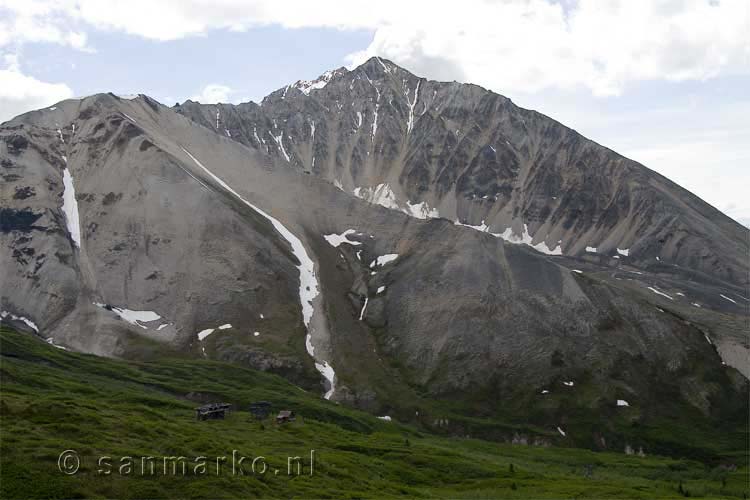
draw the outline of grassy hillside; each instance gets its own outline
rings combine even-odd
[[[126,362],[73,353],[54,348],[33,337],[0,327],[1,376],[0,411],[0,497],[5,498],[66,498],[99,496],[111,498],[226,497],[386,497],[391,496],[473,498],[625,498],[740,497],[748,494],[746,465],[733,472],[685,459],[641,457],[568,448],[515,446],[470,439],[440,437],[325,401],[278,377],[228,364],[202,360],[175,359],[144,363]],[[293,409],[299,416],[296,422],[279,426],[270,419],[262,423],[251,419],[245,408],[256,400],[272,401],[274,410]],[[238,409],[225,420],[196,422],[193,409],[202,401],[227,401]],[[81,468],[72,476],[58,471],[58,455],[67,448],[77,451]],[[171,462],[165,475],[162,460],[166,456],[188,457],[187,475],[173,474]],[[247,457],[243,465],[248,475],[232,475],[232,449]],[[302,456],[302,475],[287,473],[288,456]],[[211,457],[204,474],[195,474],[195,457]],[[130,475],[120,474],[121,457],[133,457]],[[141,462],[141,457],[154,457],[154,475],[150,475],[150,461]],[[216,456],[228,456],[216,474]],[[256,474],[250,473],[252,458],[264,456],[256,462]],[[314,469],[310,470],[310,450],[314,450]],[[101,467],[97,464],[100,456],[110,456]]]

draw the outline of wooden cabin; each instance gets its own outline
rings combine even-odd
[[[279,424],[291,422],[295,420],[295,415],[293,411],[289,410],[284,410],[280,411],[276,418],[277,423]]]
[[[197,408],[196,409],[196,420],[219,419],[224,419],[226,415],[231,411],[231,404],[227,403],[210,403]]]

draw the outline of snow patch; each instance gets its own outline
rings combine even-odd
[[[374,187],[356,187],[353,191],[353,195],[370,203],[375,204],[391,209],[400,211],[406,214],[419,219],[435,218],[439,217],[438,209],[430,208],[426,202],[412,203],[408,199],[403,207],[400,205],[394,193],[388,184],[382,183]]]
[[[617,402],[617,406],[620,407],[628,407],[629,405],[629,404],[626,400],[618,399]]]
[[[489,228],[483,219],[481,224],[477,226],[466,224],[456,221],[455,224],[471,228],[482,232],[486,232],[491,235],[500,238],[509,243],[516,244],[524,244],[533,248],[541,253],[549,255],[562,255],[561,244],[560,240],[554,248],[550,248],[545,241],[533,245],[533,238],[529,233],[527,224],[523,225],[523,232],[519,235],[513,232],[511,226],[501,233],[493,233],[489,232]]]
[[[63,182],[64,188],[62,209],[65,215],[68,231],[76,247],[80,248],[81,240],[79,213],[75,192],[73,178],[67,166],[63,171]]]
[[[378,57],[377,56],[377,60],[381,65],[386,73],[391,73],[391,69]]]
[[[54,339],[51,337],[46,339],[46,342],[54,347],[55,347],[62,350],[68,351],[69,350],[65,347],[61,345],[54,343]]]
[[[590,253],[597,253],[597,247],[595,247],[587,246],[585,250]]]
[[[617,248],[616,250],[619,255],[628,257],[627,256],[629,255],[629,249],[623,249]]]
[[[722,294],[720,294],[720,298],[721,297],[735,304],[737,304],[738,303],[734,300]]]
[[[308,96],[312,90],[318,90],[324,88],[331,80],[335,76],[336,72],[329,70],[315,80],[303,80],[297,81],[294,85],[294,87],[301,91],[304,95]]]
[[[580,274],[584,274],[583,273],[582,271],[577,269],[573,269],[572,272]]]
[[[205,329],[199,332],[198,335],[199,340],[202,341],[216,330],[212,328],[208,328],[210,329]]]
[[[529,233],[529,226],[526,224],[523,225],[523,232],[519,235],[513,233],[513,229],[510,227],[497,236],[510,243],[518,245],[527,245],[539,252],[549,255],[562,255],[562,249],[559,241],[555,247],[556,248],[550,248],[545,241],[534,245],[533,238]]]
[[[419,79],[415,88],[414,93],[414,100],[411,102],[409,102],[408,97],[408,89],[406,93],[407,103],[409,107],[409,114],[407,124],[407,134],[409,134],[413,128],[414,122],[414,108],[416,104],[418,99],[418,95],[421,82]]]
[[[368,304],[369,298],[367,297],[365,297],[365,301],[363,306],[360,312],[359,319],[361,321],[362,321]]]
[[[162,317],[154,311],[146,311],[132,310],[95,302],[93,304],[99,307],[112,311],[122,319],[129,323],[147,330],[149,328],[141,323],[149,323],[160,319]]]
[[[290,158],[285,149],[283,143],[283,131],[277,136],[275,136],[269,132],[269,133],[276,143],[279,149],[279,150],[283,155],[287,162],[290,162]]]
[[[565,381],[562,383],[566,386],[570,387],[574,386],[574,382],[572,381]]]
[[[533,244],[533,238],[529,233],[527,224],[524,224],[524,229],[522,235],[517,235],[512,232],[512,228],[507,228],[504,232],[499,234],[498,236],[509,243],[518,244],[525,244],[544,254],[551,255],[562,255],[561,245],[561,241],[558,241],[557,245],[553,248],[551,248],[543,241],[537,244]]]
[[[480,225],[473,225],[462,223],[459,220],[455,221],[455,225],[457,225],[470,228],[481,232],[488,232],[489,227],[486,225],[484,220],[483,219]],[[496,236],[498,236],[494,233],[489,233],[492,234]]]
[[[386,415],[387,416],[379,416],[376,418],[389,422],[393,421],[391,417]]]
[[[353,194],[357,197],[369,202],[370,203],[380,205],[387,208],[399,210],[395,195],[388,184],[382,183],[373,188],[369,187],[365,188],[358,187],[354,189]]]
[[[374,117],[372,126],[371,137],[373,144],[376,136],[378,123],[378,116],[379,104],[376,104],[374,112]],[[379,99],[379,94],[378,97]]]
[[[324,399],[330,399],[333,394],[335,390],[335,373],[333,369],[328,362],[319,363],[315,362],[315,367],[328,382],[329,386],[328,391],[324,395]]]
[[[380,256],[375,259],[371,262],[369,268],[373,268],[376,266],[383,266],[397,259],[399,255],[397,254],[386,254],[381,256]]]
[[[376,294],[379,294],[386,290],[386,286],[382,286],[378,287]]]
[[[260,334],[260,332],[256,331],[253,334],[253,336],[258,337]]]
[[[37,326],[34,322],[27,318],[22,316],[18,316],[7,311],[2,311],[0,314],[0,319],[4,319],[8,317],[12,320],[16,321],[20,321],[24,323],[31,328],[37,333],[39,333],[39,330]]]
[[[563,431],[558,425],[557,430],[564,438],[566,435],[565,431]]]
[[[334,234],[324,235],[325,240],[333,247],[338,247],[342,244],[346,243],[355,246],[361,245],[361,242],[357,241],[351,240],[347,237],[351,234],[358,234],[354,229],[348,229],[340,234]]]
[[[646,287],[650,290],[655,293],[659,295],[667,298],[670,300],[674,300],[673,297],[672,297],[665,293],[659,290],[654,287]]]
[[[419,203],[413,204],[407,199],[406,204],[407,206],[404,212],[413,217],[421,219],[433,218],[437,218],[440,216],[438,210],[435,208],[430,208],[428,204],[424,201]]]
[[[230,324],[224,324],[220,326],[219,325],[218,329],[221,330],[232,328],[232,325]]]

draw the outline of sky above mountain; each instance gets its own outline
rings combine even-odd
[[[750,3],[745,0],[527,0],[444,2],[382,0],[373,2],[319,0],[315,2],[212,0],[0,0],[0,121],[65,98],[101,92],[145,93],[169,105],[191,98],[203,102],[239,102],[255,100],[288,83],[316,77],[327,69],[358,64],[373,55],[383,56],[423,77],[474,83],[510,97],[516,104],[545,113],[591,138],[666,175],[745,225],[750,225],[750,126],[746,117],[750,114]]]

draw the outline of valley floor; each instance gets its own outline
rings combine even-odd
[[[233,365],[205,360],[172,359],[155,363],[127,362],[68,352],[46,344],[33,337],[0,327],[1,376],[0,407],[0,498],[63,498],[86,497],[126,498],[371,497],[534,498],[678,498],[684,497],[741,498],[748,495],[748,466],[733,470],[707,466],[697,461],[658,457],[641,457],[568,448],[542,448],[436,436],[323,400],[280,378]],[[288,408],[298,414],[295,422],[279,425],[271,417],[262,423],[250,418],[247,408],[253,401],[270,401],[274,412]],[[210,400],[231,402],[236,410],[224,420],[195,421],[194,408]],[[169,461],[165,471],[163,457],[184,456],[188,465],[185,475]],[[300,456],[301,474],[294,463],[290,474],[288,457]],[[239,455],[249,457],[241,464],[246,475],[240,475],[236,462]],[[63,450],[74,450],[70,457],[59,459]],[[216,457],[227,456],[217,472]],[[80,464],[76,474],[64,474],[59,468],[70,471]],[[232,469],[232,450],[236,450],[234,473]]]

